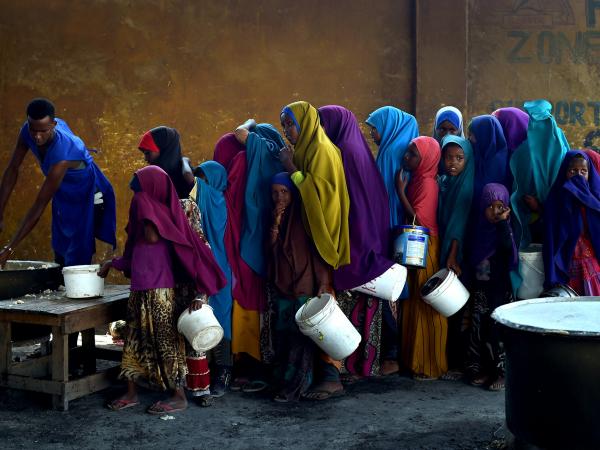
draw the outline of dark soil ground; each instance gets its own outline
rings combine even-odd
[[[346,396],[322,402],[302,402],[295,404],[277,404],[266,394],[228,393],[209,408],[200,408],[191,401],[188,411],[173,414],[174,420],[163,420],[145,413],[145,407],[162,397],[158,393],[142,390],[141,405],[116,413],[105,408],[107,401],[122,393],[122,385],[71,402],[68,413],[50,410],[48,398],[39,394],[0,389],[0,449],[126,449],[133,448],[156,449],[263,449],[267,448],[288,449],[481,449],[502,447],[504,431],[504,393],[493,393],[458,382],[438,381],[419,382],[403,376],[390,377],[360,382],[347,387]]]

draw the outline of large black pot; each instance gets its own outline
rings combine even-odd
[[[28,294],[34,294],[42,292],[48,289],[55,290],[63,283],[61,268],[58,264],[50,262],[9,260],[3,270],[0,270],[0,299],[18,298]],[[15,324],[12,328],[12,341],[20,341],[44,338],[49,334],[49,327],[43,326],[19,324]]]
[[[499,323],[506,352],[506,418],[509,429],[519,439],[544,448],[600,448],[600,297],[580,297],[576,298],[542,298],[512,303],[496,309],[491,316]]]

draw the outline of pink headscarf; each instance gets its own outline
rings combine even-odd
[[[437,215],[439,187],[436,179],[441,153],[439,143],[433,137],[420,136],[410,142],[415,144],[421,157],[421,161],[418,167],[411,175],[411,179],[407,188],[407,197],[411,204],[414,210],[419,223],[430,230],[430,235],[434,236],[438,235]]]

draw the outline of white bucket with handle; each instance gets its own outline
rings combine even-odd
[[[310,299],[296,312],[295,320],[301,332],[312,340],[318,347],[335,360],[342,360],[352,354],[358,346],[361,340],[361,336],[339,307],[333,296],[329,294],[324,294]]]
[[[389,301],[396,301],[402,293],[407,277],[407,270],[404,266],[395,263],[384,273],[370,281],[352,290]]]
[[[66,293],[66,297],[77,299],[99,297],[103,296],[104,290],[104,279],[98,276],[100,265],[80,265],[76,266],[67,266],[62,269]]]
[[[542,248],[542,244],[531,244],[526,249],[519,251],[519,272],[522,279],[522,282],[517,291],[517,297],[520,299],[529,299],[538,298],[544,289],[544,285],[545,275]]]
[[[457,275],[452,270],[442,269],[433,275],[423,286],[421,290],[422,299],[445,317],[450,317],[461,309],[468,300],[470,295],[468,291],[460,281]]]
[[[213,309],[210,305],[203,304],[201,308],[190,313],[187,308],[183,311],[178,320],[177,325],[178,331],[183,334],[193,348],[199,352],[205,352],[217,346],[224,336],[224,331],[214,314]]]

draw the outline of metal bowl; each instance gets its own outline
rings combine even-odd
[[[38,293],[48,289],[55,290],[62,284],[62,274],[59,264],[52,262],[9,260],[3,270],[0,270],[0,299],[7,299],[20,297],[25,295]]]

